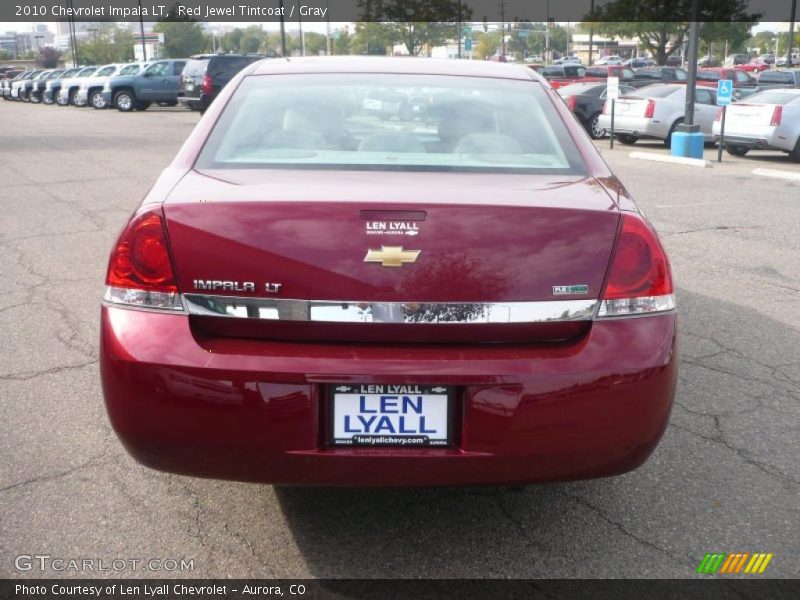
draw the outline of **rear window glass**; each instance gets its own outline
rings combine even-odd
[[[790,93],[780,90],[768,90],[762,92],[756,93],[748,97],[744,101],[744,103],[751,104],[757,103],[762,104],[773,104],[784,105],[794,101],[800,100],[800,93]]]
[[[212,77],[222,73],[235,74],[242,69],[259,58],[253,57],[216,57],[212,59],[209,65],[209,72]]]
[[[661,85],[657,85],[638,89],[629,95],[636,97],[642,97],[665,98],[682,89],[674,86]]]
[[[720,72],[709,72],[697,71],[697,79],[707,81],[718,81],[721,77]]]
[[[585,174],[578,150],[543,87],[533,81],[450,76],[375,74],[254,75],[245,79],[218,121],[196,164],[197,168],[329,168],[343,170],[478,171],[517,171]]]
[[[760,77],[759,81],[767,83],[771,82],[774,83],[793,83],[793,77],[792,73],[788,72],[763,72]]]
[[[186,64],[183,71],[183,75],[188,76],[200,76],[204,75],[207,66],[209,62],[209,59],[190,59]]]

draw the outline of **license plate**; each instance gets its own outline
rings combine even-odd
[[[193,91],[195,86],[194,85],[193,83],[189,83],[185,85],[187,91]]]
[[[626,103],[617,103],[616,108],[618,111],[622,112],[626,112],[630,109],[630,105]]]
[[[331,426],[331,444],[338,446],[372,446],[417,447],[446,446],[451,445],[453,396],[453,388],[444,386],[413,385],[335,384],[330,386]]]

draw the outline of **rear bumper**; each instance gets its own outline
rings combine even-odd
[[[665,139],[669,131],[669,125],[654,122],[653,120],[642,117],[630,117],[615,115],[614,126],[614,132],[638,137]],[[604,128],[610,130],[611,128],[611,115],[601,114],[599,121],[599,125]]]
[[[794,147],[796,140],[781,139],[777,133],[773,131],[767,133],[763,132],[753,133],[744,133],[738,132],[730,133],[726,131],[724,136],[725,140],[725,144],[741,146],[752,149],[762,149],[791,151]],[[715,127],[714,141],[719,142],[719,129]]]
[[[576,479],[614,475],[634,469],[647,459],[664,432],[672,405],[677,371],[675,314],[595,322],[589,334],[575,343],[545,347],[380,346],[271,342],[258,340],[194,338],[188,316],[163,314],[103,306],[101,330],[101,373],[106,404],[112,425],[127,450],[143,464],[161,470],[203,477],[289,484],[340,485],[428,485],[510,483]],[[456,445],[450,449],[332,448],[327,445],[325,384],[346,381],[357,383],[425,383],[460,386],[461,396],[456,405]]]
[[[193,110],[206,110],[210,104],[211,100],[207,95],[203,94],[199,96],[187,96],[179,94],[177,100],[180,106]]]

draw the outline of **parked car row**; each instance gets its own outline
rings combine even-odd
[[[31,70],[22,72],[13,72],[11,77],[0,75],[0,93],[4,99],[63,106],[72,105],[78,107],[90,106],[96,109],[115,108],[122,112],[145,110],[155,103],[161,106],[175,106],[179,104],[193,110],[204,111],[235,74],[252,62],[264,58],[259,55],[214,54],[193,56],[187,59],[170,59],[147,62],[68,68]]]
[[[732,155],[742,156],[753,149],[779,150],[787,153],[793,161],[800,162],[800,87],[769,89],[752,94],[744,101],[735,102],[728,107],[725,119],[725,150]],[[640,139],[660,139],[668,149],[671,145],[673,134],[684,119],[687,86],[679,84],[656,84],[638,89],[621,84],[619,97],[614,106],[614,126],[616,139],[624,144],[634,144]],[[593,139],[600,137],[611,127],[611,103],[605,100],[605,84],[574,84],[558,90]],[[716,89],[698,85],[695,89],[695,106],[694,119],[708,144],[720,141],[722,109],[716,105]]]

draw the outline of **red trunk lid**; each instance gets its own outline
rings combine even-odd
[[[599,296],[618,226],[619,214],[609,196],[591,178],[471,174],[415,174],[413,188],[408,174],[386,173],[292,172],[288,181],[285,172],[241,171],[216,173],[214,179],[192,172],[178,185],[164,208],[181,292],[186,293],[341,302],[490,303],[593,299]],[[354,340],[352,327],[304,323],[278,328],[274,322],[266,330],[271,336]],[[530,336],[533,328],[525,326],[527,338],[559,339],[578,333],[589,324],[545,324],[538,324],[539,335]],[[519,337],[489,332],[491,325],[447,325],[445,338],[433,336],[436,341],[460,340],[480,326],[492,341]],[[247,334],[238,320],[212,318],[214,333]],[[586,293],[554,295],[554,286],[586,286]],[[197,280],[235,283],[212,291],[198,289]],[[432,337],[411,335],[409,342]],[[244,289],[246,281],[254,284],[254,292]],[[400,258],[402,266],[388,266]]]

